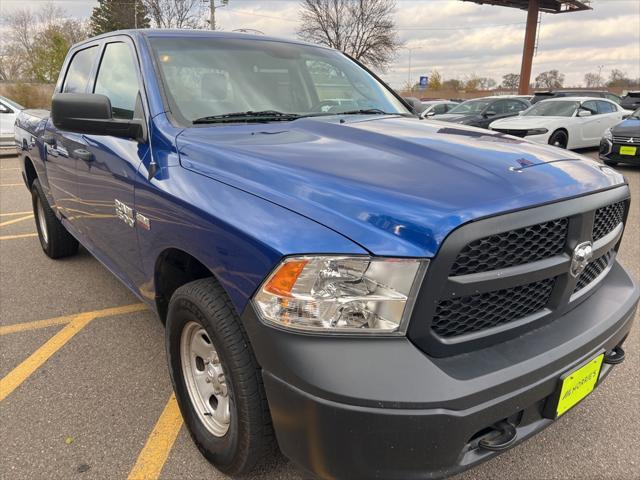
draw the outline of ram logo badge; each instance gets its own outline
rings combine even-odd
[[[582,273],[591,259],[593,255],[593,251],[592,242],[588,241],[577,245],[573,252],[571,266],[571,272],[572,276],[577,277]]]

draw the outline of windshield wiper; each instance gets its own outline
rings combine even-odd
[[[375,114],[394,115],[398,113],[390,113],[380,109],[376,108],[372,108],[368,109],[363,109],[353,110],[341,112],[336,112],[332,114],[339,115],[356,115]]]
[[[286,113],[273,110],[267,110],[263,111],[252,111],[228,113],[224,114],[201,117],[192,121],[193,124],[218,123],[247,122],[284,121],[294,120],[300,118],[300,115],[292,113]]]

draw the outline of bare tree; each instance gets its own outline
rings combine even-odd
[[[384,70],[394,58],[397,50],[401,45],[396,33],[393,15],[396,3],[392,0],[302,0],[301,5],[301,25],[298,30],[298,36],[304,40],[338,49],[369,66]]]
[[[535,77],[535,88],[541,88],[556,89],[562,87],[564,82],[565,76],[556,69],[553,69],[548,71],[540,73],[539,75]]]
[[[202,0],[142,0],[146,7],[153,22],[155,27],[160,28],[197,28],[201,26],[199,7]]]
[[[515,73],[510,73],[503,75],[502,87],[506,89],[513,90],[517,89],[519,84],[520,79],[520,75]]]
[[[600,73],[589,72],[584,75],[585,86],[588,88],[598,88],[602,86],[603,82],[603,80],[600,74]]]

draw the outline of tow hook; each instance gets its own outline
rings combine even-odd
[[[500,451],[508,449],[515,441],[517,437],[517,431],[515,426],[507,421],[500,421],[491,426],[494,430],[478,442],[478,446],[487,450],[494,451]]]
[[[612,351],[606,354],[603,359],[604,363],[612,365],[617,365],[621,363],[625,360],[625,352],[621,346],[617,346],[612,349]]]

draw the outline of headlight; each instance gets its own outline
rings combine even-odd
[[[367,257],[307,256],[286,258],[265,281],[253,299],[253,303],[259,315],[265,322],[289,329],[330,333],[405,334],[417,292],[429,262],[412,259],[375,259]]]
[[[548,129],[544,128],[539,128],[537,129],[529,129],[527,132],[526,136],[539,135],[544,134],[548,132]]]
[[[607,140],[612,141],[613,139],[611,128],[607,128],[604,133],[603,136],[603,138]]]

